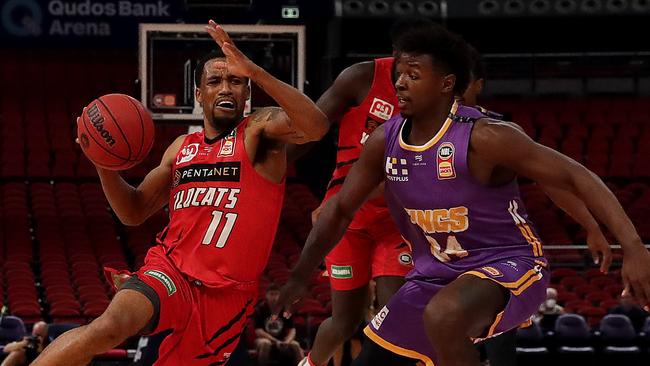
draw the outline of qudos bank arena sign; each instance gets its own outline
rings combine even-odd
[[[137,33],[137,24],[141,22],[155,22],[172,21],[176,18],[181,16],[180,11],[181,7],[178,0],[142,0],[138,1],[114,0],[7,0],[0,8],[0,22],[4,32],[10,37],[52,38],[69,37],[111,37],[129,31],[133,32],[133,38]]]

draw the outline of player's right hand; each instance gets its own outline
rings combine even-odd
[[[600,271],[603,273],[607,273],[609,269],[612,262],[612,254],[611,249],[609,243],[599,228],[592,232],[588,232],[586,240],[593,259],[595,264],[600,264]]]
[[[307,291],[307,283],[310,278],[298,279],[291,276],[288,281],[281,289],[278,304],[279,309],[272,309],[272,313],[279,314],[282,310],[284,318],[289,318],[291,315],[291,309],[294,304],[298,302]]]
[[[650,252],[641,244],[625,249],[623,256],[623,263],[621,273],[624,285],[623,296],[629,295],[633,296],[646,311],[650,311]]]

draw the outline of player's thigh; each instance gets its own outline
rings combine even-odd
[[[411,248],[405,242],[392,220],[383,220],[372,225],[369,229],[370,234],[373,240],[372,267],[372,276],[375,280],[381,277],[403,277],[413,269]]]
[[[137,291],[129,289],[124,289],[117,292],[115,296],[103,314],[92,323],[90,326],[100,328],[104,331],[110,331],[111,335],[124,336],[129,336],[137,334],[143,330],[150,322],[154,314],[154,305],[147,296]]]
[[[393,353],[373,342],[367,339],[365,339],[363,343],[361,351],[356,359],[352,362],[351,366],[374,366],[378,365],[403,366],[416,366],[417,360],[404,357]]]
[[[425,325],[430,328],[441,328],[439,329],[428,329],[444,334],[445,327],[450,326],[462,329],[468,337],[478,338],[486,335],[489,328],[494,322],[498,314],[504,310],[510,296],[508,290],[493,281],[472,276],[461,276],[440,290],[428,303],[424,315]]]
[[[364,286],[350,290],[340,291],[336,290],[332,290],[332,318],[335,323],[347,324],[351,327],[356,328],[363,319],[370,303],[370,296],[368,283]]]
[[[402,286],[405,282],[404,277],[400,276],[383,276],[375,278],[376,284],[376,297],[380,309],[387,304],[390,299]]]
[[[371,237],[365,231],[348,229],[344,236],[334,249],[328,254],[325,260],[330,279],[331,286],[333,290],[345,291],[361,288],[369,283],[371,276],[371,258],[373,242]]]

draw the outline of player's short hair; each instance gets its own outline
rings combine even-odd
[[[389,32],[390,39],[393,45],[395,45],[397,40],[401,35],[410,30],[428,26],[435,24],[432,20],[424,17],[405,17],[397,19],[391,26]]]
[[[471,75],[475,80],[484,79],[486,78],[486,67],[483,59],[481,55],[477,49],[470,44],[468,44],[468,51],[471,64]]]
[[[430,55],[435,66],[441,67],[447,72],[456,76],[456,80],[454,90],[454,94],[461,94],[467,87],[469,83],[471,65],[467,43],[459,36],[436,24],[432,24],[426,27],[419,27],[407,30],[398,38],[395,45],[398,54],[405,52],[417,55]]]
[[[270,283],[267,287],[266,292],[276,291],[280,291],[280,287],[275,283]]]
[[[224,53],[220,50],[213,50],[208,53],[202,56],[197,62],[196,67],[194,73],[194,79],[196,88],[200,87],[202,75],[204,71],[205,64],[210,60],[218,58],[223,58],[225,57]]]

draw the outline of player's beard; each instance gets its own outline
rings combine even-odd
[[[213,108],[212,114],[210,116],[209,122],[214,129],[218,131],[227,131],[231,130],[236,127],[243,118],[243,111],[241,112],[234,113],[232,117],[228,116],[215,116],[216,112]]]

